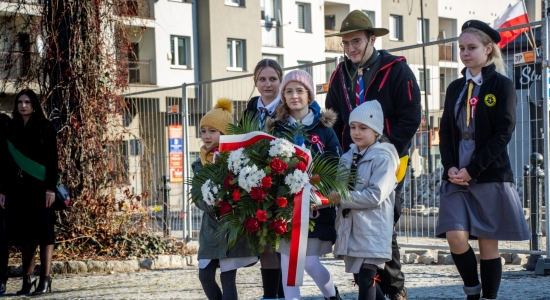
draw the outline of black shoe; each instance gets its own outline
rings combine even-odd
[[[51,294],[51,289],[52,277],[48,276],[41,276],[40,279],[38,286],[35,291],[31,294],[32,296],[41,295],[45,293],[50,292]]]
[[[324,299],[327,300],[342,300],[342,299],[339,294],[339,292],[336,286],[335,285],[335,289],[336,293],[335,296],[329,297]]]
[[[6,284],[5,282],[1,282],[0,285],[0,294],[4,294],[6,292],[7,288],[6,289]]]
[[[33,287],[33,285],[36,289],[36,276],[33,274],[29,275],[23,276],[23,282],[21,290],[20,290],[16,292],[18,295],[25,295],[30,293],[31,287]]]
[[[480,296],[480,294],[475,294],[477,295],[467,295],[467,300],[477,300],[481,299]]]
[[[408,293],[406,288],[404,287],[402,291],[396,294],[392,294],[388,295],[390,300],[407,300],[408,298]]]

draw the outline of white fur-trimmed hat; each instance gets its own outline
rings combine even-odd
[[[370,128],[377,133],[381,135],[383,134],[383,123],[384,117],[382,109],[380,103],[376,100],[371,100],[365,102],[359,106],[354,109],[351,113],[349,119],[349,125],[352,122],[358,122],[368,126]]]

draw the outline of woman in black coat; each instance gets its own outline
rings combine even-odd
[[[32,285],[36,286],[36,278],[34,274],[34,258],[37,246],[40,245],[40,256],[41,262],[40,281],[32,295],[38,295],[51,290],[51,284],[52,278],[49,276],[55,239],[54,229],[55,217],[54,212],[51,206],[55,199],[58,177],[58,161],[56,131],[52,122],[46,119],[37,96],[32,90],[26,89],[19,92],[16,96],[12,115],[13,119],[6,125],[6,144],[4,148],[6,163],[1,176],[0,193],[0,206],[4,207],[6,214],[7,242],[11,245],[22,246],[23,282],[22,289],[17,294],[29,294]]]
[[[0,207],[0,294],[4,294],[6,291],[6,284],[8,277],[8,261],[9,255],[8,246],[6,238],[5,217],[5,213],[3,207]],[[5,141],[5,130],[6,125],[11,119],[9,116],[3,113],[0,113],[0,145],[4,145]],[[6,158],[5,156],[2,156],[2,161],[0,164],[0,173],[4,170]]]

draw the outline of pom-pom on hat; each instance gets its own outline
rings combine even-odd
[[[285,75],[281,84],[280,89],[280,95],[281,99],[285,99],[284,96],[284,90],[286,89],[286,85],[291,82],[298,82],[304,85],[304,87],[308,90],[308,94],[309,104],[310,104],[315,100],[315,95],[313,87],[313,81],[311,75],[305,71],[301,70],[293,70]]]
[[[370,100],[372,101],[367,101],[362,104],[354,109],[351,113],[349,119],[349,125],[352,122],[358,122],[367,126],[377,133],[381,135],[383,134],[383,120],[384,118],[382,109],[380,103],[376,100]]]
[[[200,129],[204,126],[209,126],[214,128],[219,131],[223,134],[226,134],[228,124],[233,124],[234,121],[233,116],[233,109],[232,100],[225,98],[220,98],[217,102],[213,109],[205,114],[202,118],[200,122]]]
[[[477,20],[469,20],[464,23],[461,29],[461,31],[463,31],[467,28],[474,28],[479,30],[483,32],[489,36],[494,42],[498,44],[501,40],[501,37],[499,32],[498,32],[487,24],[481,21]]]

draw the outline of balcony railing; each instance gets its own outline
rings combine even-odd
[[[128,79],[128,84],[139,84],[148,85],[152,84],[151,73],[151,61],[129,61],[128,64],[128,72],[129,70]]]
[[[341,37],[340,36],[336,36],[334,37],[325,37],[325,51],[328,52],[334,52],[343,53],[343,49],[340,45],[341,41]],[[339,32],[340,31],[332,30],[325,30],[325,35],[328,34]]]
[[[269,23],[263,23],[263,21],[261,25],[262,29],[262,46],[273,47],[280,47],[281,45],[280,31],[280,27],[277,26],[275,22]]]
[[[439,60],[442,61],[457,61],[457,59],[454,49],[455,51],[455,43],[446,43],[444,44],[439,44]]]

